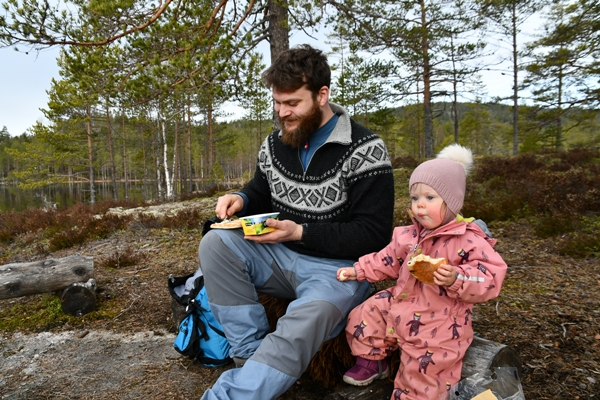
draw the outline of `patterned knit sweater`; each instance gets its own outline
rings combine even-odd
[[[288,219],[300,223],[307,223],[302,242],[284,242],[286,246],[300,253],[322,257],[354,260],[365,254],[383,249],[390,241],[393,226],[394,186],[391,164],[385,144],[376,134],[350,119],[345,109],[330,102],[333,111],[340,116],[337,124],[327,140],[313,155],[305,171],[300,160],[299,149],[283,144],[280,131],[273,132],[265,139],[260,150],[255,175],[246,187],[241,190],[248,198],[247,215],[279,211],[281,220]]]

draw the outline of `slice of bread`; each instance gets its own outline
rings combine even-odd
[[[427,255],[419,254],[410,260],[407,265],[410,272],[414,277],[422,282],[429,284],[435,284],[434,282],[433,273],[438,269],[441,264],[446,264],[447,262],[445,258],[432,258]]]
[[[226,219],[218,223],[215,223],[211,224],[210,228],[223,229],[233,229],[242,228],[242,221],[239,219]]]

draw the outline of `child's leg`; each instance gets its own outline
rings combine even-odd
[[[394,328],[393,321],[387,321],[394,318],[389,316],[389,311],[392,299],[384,294],[389,291],[384,290],[370,297],[360,305],[355,308],[350,312],[346,329],[346,336],[353,355],[362,357],[367,359],[380,360],[386,357],[393,349],[397,348],[397,340],[387,335],[387,330],[392,328],[392,334]]]
[[[456,340],[453,346],[443,347],[417,347],[409,344],[401,345],[401,357],[399,370],[394,381],[394,389],[391,399],[439,399],[441,394],[447,394],[451,387],[459,381],[461,376],[463,350],[456,348]]]
[[[371,297],[352,311],[349,316],[346,328],[346,336],[353,355],[357,356],[356,365],[346,372],[343,379],[347,383],[358,386],[369,385],[373,380],[386,377],[390,373],[385,357],[394,349],[398,347],[395,339],[386,337],[387,327],[387,317],[390,303],[387,297],[375,295]]]

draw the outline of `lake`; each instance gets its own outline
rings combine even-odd
[[[0,185],[0,211],[23,211],[29,208],[40,208],[49,206],[55,204],[57,208],[66,208],[81,202],[89,203],[90,197],[89,184],[85,183],[75,183],[73,184],[67,184],[53,185],[38,189],[27,190],[21,189],[13,185]],[[156,197],[156,187],[150,184],[136,183],[129,183],[129,200],[135,201],[150,200]],[[96,202],[113,198],[113,192],[111,182],[98,182],[95,184],[96,192]],[[125,183],[117,183],[117,188],[119,196],[119,200],[125,200]]]

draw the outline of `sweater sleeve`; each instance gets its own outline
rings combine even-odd
[[[499,295],[507,269],[507,265],[500,255],[494,250],[493,246],[494,240],[478,234],[477,232],[470,231],[465,234],[469,235],[469,239],[460,243],[464,246],[456,251],[460,258],[458,265],[455,265],[458,275],[457,280],[447,290],[448,295],[454,298],[458,298],[467,303],[481,303],[497,297]]]

